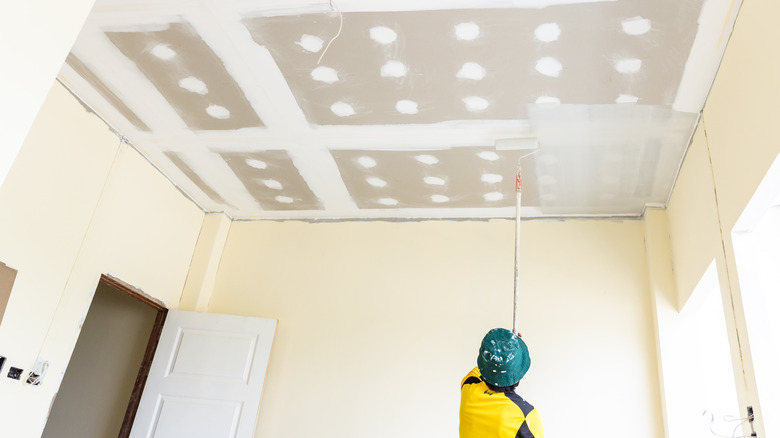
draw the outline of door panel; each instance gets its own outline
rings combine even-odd
[[[277,320],[171,310],[168,314],[130,436],[132,438],[172,438],[185,436],[189,438],[250,438],[253,433],[269,356]]]

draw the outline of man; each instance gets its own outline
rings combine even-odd
[[[499,328],[489,331],[483,339],[477,361],[477,365],[461,382],[460,438],[543,438],[541,420],[537,410],[529,403],[514,392],[520,380],[530,368],[530,359],[527,347],[521,338],[508,330]]]

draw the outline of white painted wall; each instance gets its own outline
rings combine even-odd
[[[756,428],[760,436],[765,436],[760,416],[772,414],[760,411],[741,295],[741,284],[736,267],[731,234],[736,223],[770,166],[780,154],[780,142],[772,131],[780,117],[780,108],[775,104],[780,98],[780,58],[769,55],[780,42],[780,32],[775,19],[780,13],[780,3],[770,0],[754,0],[743,3],[722,64],[703,112],[702,120],[688,152],[668,208],[668,222],[677,292],[677,310],[683,307],[712,260],[716,262],[728,330],[741,413],[745,415],[746,405],[759,406]]]
[[[100,275],[108,272],[177,309],[204,214],[144,159],[127,145],[120,145],[118,140],[98,118],[88,112],[59,84],[55,84],[0,192],[0,259],[19,271],[0,329],[0,354],[8,357],[7,365],[29,370],[38,356],[51,364],[44,384],[36,388],[7,378],[0,378],[0,423],[9,437],[34,437],[40,435],[52,399],[68,362]]]
[[[460,380],[475,365],[479,341],[490,328],[512,326],[514,227],[510,220],[460,222],[366,223],[236,222],[231,226],[208,311],[279,319],[279,323],[255,437],[365,437],[457,437]],[[518,391],[540,409],[547,436],[662,437],[657,372],[642,222],[572,221],[524,223],[523,233],[521,330],[530,348],[533,365]]]
[[[0,140],[0,185],[1,187],[43,102],[82,26],[95,0],[73,0],[65,2],[46,0],[27,0],[14,2],[4,2],[0,16],[0,59],[3,66],[0,70]]]

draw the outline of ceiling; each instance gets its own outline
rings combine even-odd
[[[512,0],[497,1],[435,0],[351,1],[247,0],[154,1],[98,0],[60,74],[60,80],[207,212],[224,212],[234,219],[480,218],[515,217],[515,166],[528,150],[496,148],[496,143],[539,144],[534,153],[521,159],[523,178],[523,217],[640,216],[647,205],[665,205],[718,66],[738,8],[733,0]]]

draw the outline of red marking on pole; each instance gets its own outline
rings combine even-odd
[[[516,191],[517,193],[521,193],[522,191],[522,182],[521,169],[518,167],[516,179]]]

